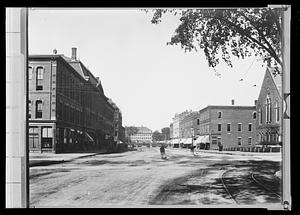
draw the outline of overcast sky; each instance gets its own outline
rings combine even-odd
[[[29,54],[52,54],[53,49],[57,49],[58,53],[71,57],[71,47],[77,47],[77,56],[96,77],[100,77],[106,96],[110,98],[121,108],[124,126],[145,126],[153,130],[159,130],[164,127],[168,127],[175,113],[179,113],[188,109],[199,110],[209,105],[231,105],[231,99],[235,99],[235,105],[254,105],[254,100],[257,99],[265,71],[262,61],[255,57],[251,57],[244,60],[232,59],[234,67],[230,68],[224,64],[218,66],[216,71],[222,75],[218,77],[208,65],[202,50],[198,52],[185,52],[178,46],[166,46],[179,22],[177,17],[167,15],[159,25],[150,24],[151,14],[135,9],[110,9],[88,10],[84,9],[56,10],[35,9],[29,11]]]

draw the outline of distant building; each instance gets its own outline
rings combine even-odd
[[[173,123],[171,123],[170,126],[170,139],[173,139]]]
[[[92,150],[108,148],[113,143],[114,109],[109,103],[108,99],[105,95],[99,78],[95,78],[91,72],[76,58],[76,48],[72,48],[72,58],[56,54],[50,55],[29,55],[28,79],[29,87],[28,92],[29,96],[28,101],[29,139],[29,151],[68,152],[86,150]]]
[[[194,111],[184,116],[184,117],[180,122],[180,138],[191,138],[194,134],[195,136],[195,131],[197,130],[197,126],[196,126],[198,115],[199,117],[199,113],[198,111]]]
[[[136,143],[151,143],[152,141],[152,130],[149,129],[149,128],[142,126],[141,127],[137,127],[138,131],[136,134],[130,136],[130,138],[131,142]]]
[[[254,147],[257,141],[256,128],[256,106],[233,106],[208,106],[200,111],[199,124],[199,130],[200,138],[204,139],[203,143],[206,149],[217,149],[222,145],[224,150],[236,147]]]
[[[270,68],[267,68],[261,88],[257,102],[256,107],[258,115],[256,123],[258,135],[258,142],[265,144],[272,144],[270,145],[279,144],[282,140],[282,123],[281,125],[282,117],[282,100],[281,83],[282,79],[281,75],[273,75],[274,69]]]
[[[122,125],[122,114],[120,108],[111,100],[113,99],[109,99],[108,101],[114,108],[114,142],[117,144],[123,143],[125,140],[125,129]]]
[[[191,113],[193,111],[187,111],[187,110],[179,114],[176,113],[173,119],[173,136],[172,134],[173,138],[173,139],[177,139],[182,137],[180,125],[182,120],[183,120],[185,116]]]

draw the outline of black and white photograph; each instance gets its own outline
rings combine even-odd
[[[290,163],[290,40],[291,5],[269,5],[265,7],[225,8],[71,8],[6,8],[6,167],[5,186],[6,208],[119,208],[128,207],[157,208],[161,207],[196,208],[266,208],[270,210],[291,210]]]

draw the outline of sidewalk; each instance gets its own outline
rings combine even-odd
[[[92,153],[61,153],[57,154],[44,152],[45,153],[35,152],[30,152],[29,155],[29,167],[40,166],[46,166],[48,165],[61,163],[73,161],[73,160],[82,158],[94,156],[100,154],[104,154],[108,152],[106,151],[98,151],[100,152]]]
[[[210,150],[195,150],[195,153],[209,153],[220,154],[237,155],[271,155],[269,156],[280,154],[280,152],[251,152],[235,151],[226,151]]]

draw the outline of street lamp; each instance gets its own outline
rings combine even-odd
[[[194,133],[194,128],[191,128],[192,138],[192,147],[193,147]]]

